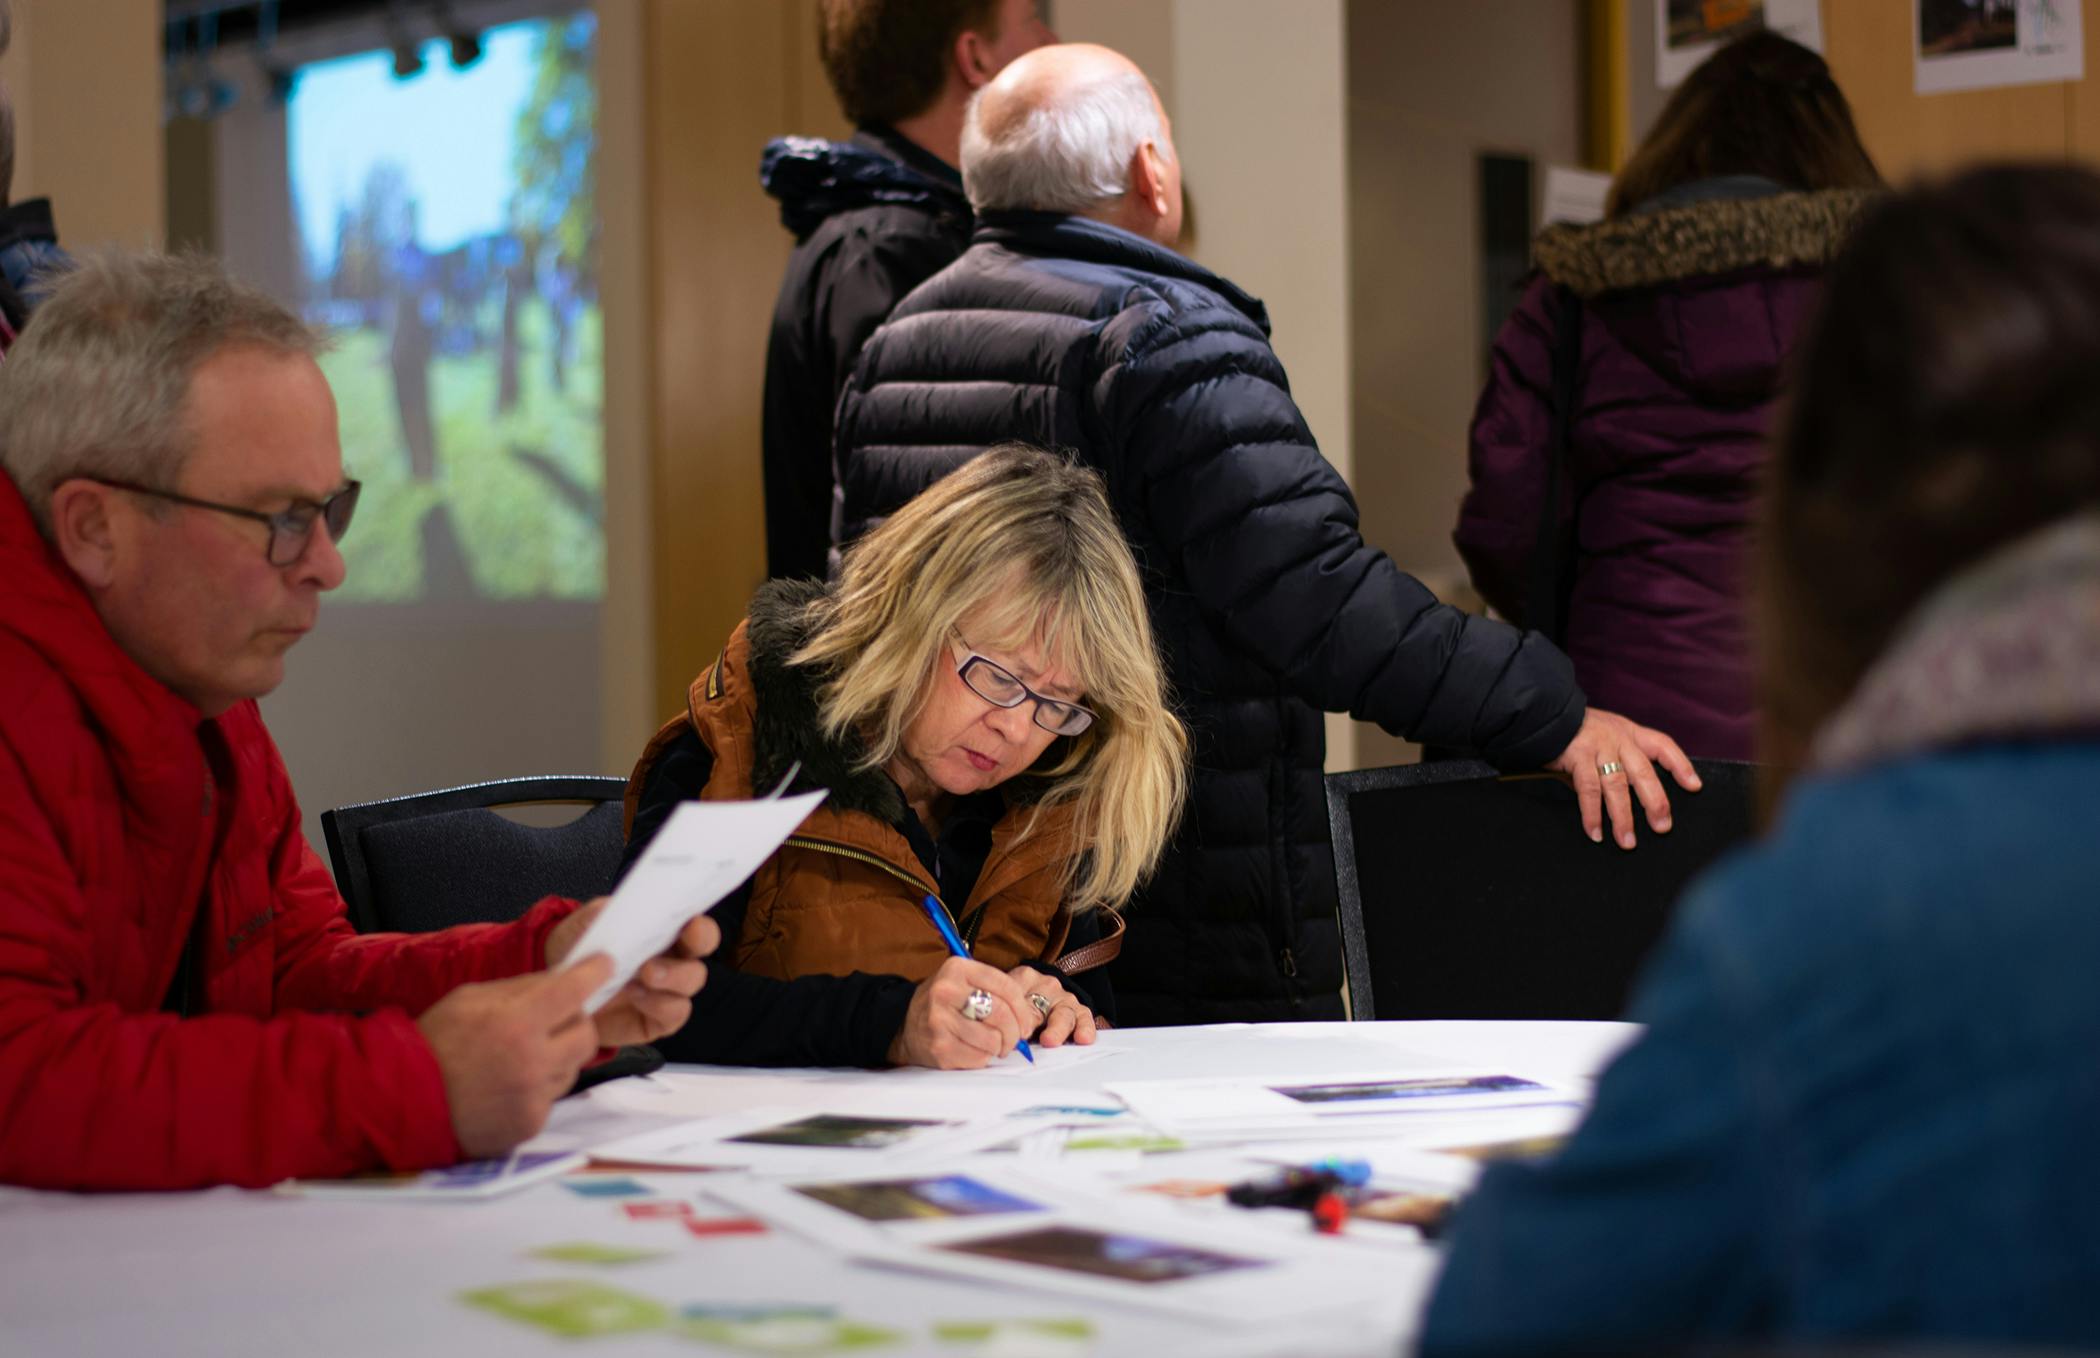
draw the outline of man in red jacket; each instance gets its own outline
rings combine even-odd
[[[645,1040],[681,1026],[718,933],[702,918],[594,1019],[580,1008],[611,965],[602,956],[556,974],[593,907],[549,897],[519,921],[418,936],[354,934],[327,871],[302,836],[297,802],[254,701],[281,681],[284,655],[315,622],[320,596],[344,578],[336,540],[348,526],[358,486],[344,478],[331,393],[314,359],[321,340],[288,311],[200,260],[111,254],[89,260],[57,287],[0,369],[0,767],[0,1182],[67,1188],[175,1188],[433,1166],[503,1152],[539,1131],[554,1100],[601,1047]]]

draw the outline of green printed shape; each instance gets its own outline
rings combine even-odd
[[[554,1279],[518,1283],[463,1292],[459,1298],[467,1304],[567,1337],[579,1338],[661,1329],[671,1321],[670,1309],[650,1299],[587,1281]]]
[[[1185,1143],[1175,1138],[1150,1134],[1126,1133],[1122,1134],[1106,1134],[1076,1137],[1067,1140],[1063,1149],[1069,1151],[1107,1150],[1153,1152],[1177,1151],[1185,1149]]]
[[[676,1330],[685,1337],[750,1353],[795,1356],[820,1355],[876,1348],[901,1342],[905,1336],[899,1331],[787,1309],[778,1314],[730,1317],[687,1314]]]
[[[665,1257],[667,1251],[581,1242],[566,1242],[548,1246],[527,1252],[533,1257],[558,1262],[610,1265],[627,1264]]]
[[[970,1343],[984,1343],[1010,1335],[1045,1336],[1081,1342],[1091,1340],[1096,1332],[1093,1323],[1083,1318],[1066,1318],[973,1322],[938,1322],[933,1328],[934,1337],[945,1342]]]

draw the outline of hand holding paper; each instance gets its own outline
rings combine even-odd
[[[754,872],[824,798],[821,791],[795,797],[743,802],[690,802],[676,808],[607,903],[584,927],[580,938],[549,940],[549,966],[565,969],[600,951],[613,958],[613,975],[585,1001],[584,1012],[597,1014],[633,979],[640,968],[672,945],[690,919],[706,913]]]
[[[703,914],[687,920],[666,950],[643,962],[636,975],[596,1012],[592,1022],[599,1048],[609,1048],[649,1042],[682,1028],[690,1017],[692,998],[706,982],[706,968],[700,959],[711,956],[721,943],[721,931],[715,922]],[[553,930],[546,940],[546,956],[550,966],[559,967],[572,956],[580,964],[585,956],[574,952],[574,945],[610,905],[610,897],[600,897],[582,906]]]

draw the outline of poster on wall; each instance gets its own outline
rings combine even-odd
[[[1657,45],[1657,85],[1664,89],[1673,88],[1721,45],[1748,32],[1769,28],[1820,53],[1823,46],[1819,0],[1655,0]]]
[[[2083,71],[2081,0],[1915,0],[1915,92],[1922,94],[2082,79]]]

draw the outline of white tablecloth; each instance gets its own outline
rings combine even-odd
[[[929,1335],[932,1322],[1086,1315],[1095,1324],[1098,1355],[1393,1355],[1410,1334],[1435,1268],[1430,1248],[1390,1248],[1390,1288],[1286,1329],[1194,1323],[1097,1302],[916,1274],[869,1270],[787,1232],[694,1239],[672,1222],[626,1222],[613,1205],[546,1183],[491,1201],[428,1203],[307,1200],[225,1189],[191,1194],[89,1196],[0,1189],[0,1355],[224,1358],[352,1355],[575,1354],[580,1342],[595,1354],[695,1354],[706,1347],[665,1333],[563,1340],[460,1303],[461,1290],[579,1272],[527,1256],[529,1248],[576,1240],[666,1248],[667,1258],[594,1275],[609,1285],[678,1303],[811,1302],[850,1296],[854,1318],[895,1327],[913,1338],[870,1354],[959,1354]],[[1119,1030],[1101,1039],[1112,1057],[1022,1076],[1063,1100],[1113,1082],[1206,1075],[1315,1076],[1419,1065],[1424,1058],[1582,1082],[1633,1034],[1619,1024],[1448,1022]],[[564,1102],[538,1145],[586,1145],[655,1126],[641,1089],[625,1082]],[[711,1079],[679,1081],[684,1116],[695,1090],[717,1089],[727,1109],[749,1100],[757,1072],[680,1068]],[[682,1194],[705,1190],[701,1175],[650,1181]]]

